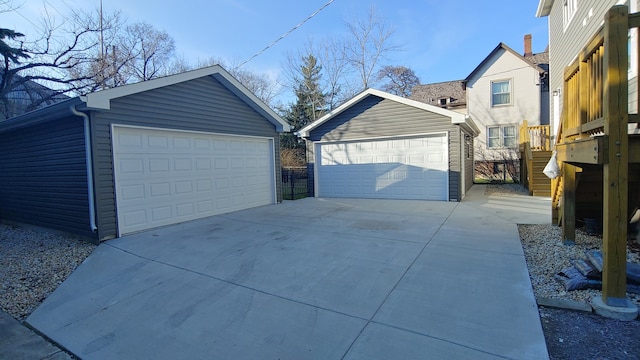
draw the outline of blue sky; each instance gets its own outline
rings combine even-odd
[[[287,37],[246,65],[247,69],[277,77],[281,72],[288,53],[296,53],[311,39],[318,40],[347,36],[343,21],[357,17],[365,17],[371,5],[395,30],[393,40],[402,46],[403,50],[392,54],[385,64],[406,66],[414,70],[423,83],[437,82],[465,78],[499,42],[503,42],[518,52],[523,52],[523,35],[533,34],[533,52],[542,52],[548,44],[547,19],[535,17],[538,0],[395,0],[335,0],[329,6]],[[168,33],[175,39],[178,52],[191,62],[212,57],[228,59],[234,63],[246,60],[325,4],[329,0],[273,0],[269,1],[249,0],[176,1],[156,0],[103,0],[104,11],[120,10],[128,22],[145,21]],[[21,5],[16,11],[0,14],[1,27],[8,27],[29,35],[46,7],[60,24],[71,7],[97,8],[100,0],[14,0],[14,5]]]

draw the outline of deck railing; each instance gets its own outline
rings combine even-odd
[[[524,120],[520,126],[519,131],[519,145],[522,161],[521,166],[523,167],[521,170],[521,183],[530,190],[530,194],[533,194],[533,178],[537,175],[534,174],[533,157],[533,152],[544,151],[550,151],[550,125],[545,125],[529,126],[527,120]]]

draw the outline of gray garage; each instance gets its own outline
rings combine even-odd
[[[5,221],[31,224],[77,234],[101,240],[156,227],[281,201],[279,154],[279,132],[288,131],[290,126],[220,66],[213,66],[197,70],[88,94],[0,123],[0,217]]]
[[[307,140],[309,170],[313,175],[315,195],[321,197],[384,198],[393,199],[410,199],[460,201],[473,183],[473,139],[480,132],[473,121],[466,115],[376,90],[370,89],[363,92],[325,116],[300,130],[297,135]]]

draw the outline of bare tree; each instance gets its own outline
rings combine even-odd
[[[168,33],[155,29],[152,25],[143,22],[139,22],[126,27],[119,49],[129,54],[126,67],[135,80],[144,81],[168,74],[170,69],[171,61],[175,56],[175,41]]]
[[[381,90],[403,97],[409,97],[413,87],[420,84],[420,80],[412,69],[402,66],[396,66],[386,65],[378,71],[376,79],[380,82],[387,81],[381,85]]]
[[[95,46],[87,50],[87,56],[93,59],[93,61],[83,63],[68,70],[68,77],[74,79],[85,79],[87,92],[124,85],[130,82],[132,78],[131,74],[126,68],[132,59],[132,49],[122,47],[122,38],[124,22],[119,11],[111,14],[101,14],[96,11],[92,13],[74,14],[72,18],[74,23],[83,24],[99,30],[99,37]]]
[[[0,0],[0,13],[4,13],[12,11],[18,8],[20,7],[16,5],[15,6],[12,0]]]
[[[323,42],[318,46],[317,55],[318,61],[322,68],[323,72],[323,76],[325,99],[329,111],[337,107],[345,100],[352,95],[349,91],[345,97],[345,90],[350,87],[345,82],[349,69],[346,54],[346,44],[340,40],[332,39]]]
[[[0,80],[0,101],[2,105],[2,114],[5,118],[17,115],[22,112],[33,110],[45,104],[49,104],[64,98],[66,93],[84,93],[91,90],[91,80],[98,76],[95,67],[90,66],[96,61],[95,50],[99,45],[98,35],[101,29],[94,19],[86,14],[76,13],[72,20],[61,26],[56,25],[52,18],[44,18],[41,24],[42,32],[34,36],[35,40],[23,40],[21,36],[7,39],[7,45],[28,55],[29,59],[23,58],[20,62],[13,61],[7,53],[2,54],[3,58],[2,78]],[[75,71],[80,68],[94,69],[81,74]],[[78,76],[67,76],[74,73]]]
[[[355,70],[358,74],[360,79],[360,91],[371,87],[372,77],[376,70],[379,61],[385,58],[389,52],[397,51],[401,48],[390,41],[394,31],[385,22],[383,19],[377,16],[373,7],[371,7],[366,19],[359,19],[349,22],[344,22],[350,36],[346,44],[344,55],[347,61]]]

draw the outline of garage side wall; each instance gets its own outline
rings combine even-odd
[[[460,130],[458,126],[452,125],[451,118],[391,100],[373,96],[368,96],[328,121],[314,129],[309,133],[309,138],[312,142],[325,141],[340,141],[372,138],[416,135],[447,132],[449,136],[449,165],[450,169],[449,190],[449,200],[454,201],[460,201],[460,172],[461,168],[460,153]],[[309,160],[313,162],[313,156],[309,156]],[[308,145],[307,149],[313,148]]]
[[[465,171],[464,170],[465,178],[465,190],[468,191],[472,187],[474,179],[474,139],[473,135],[468,133],[464,133],[463,141],[465,141],[464,147],[465,151],[463,155]]]
[[[111,144],[111,125],[114,124],[210,132],[229,134],[268,137],[273,138],[275,150],[274,157],[275,162],[276,196],[279,202],[282,198],[280,179],[279,140],[274,126],[212,77],[205,77],[112,100],[110,111],[95,111],[91,113],[94,144],[93,152],[96,182],[96,201],[99,235],[100,239],[114,238],[117,234],[117,224],[113,167]]]
[[[96,236],[90,231],[83,119],[79,117],[72,116],[65,118],[0,133],[0,199],[0,219],[35,225],[89,237]]]
[[[461,147],[460,145],[463,138],[461,130],[457,127],[449,133],[449,201],[461,201],[462,197],[461,186],[462,186],[462,182],[461,175],[462,177]]]

